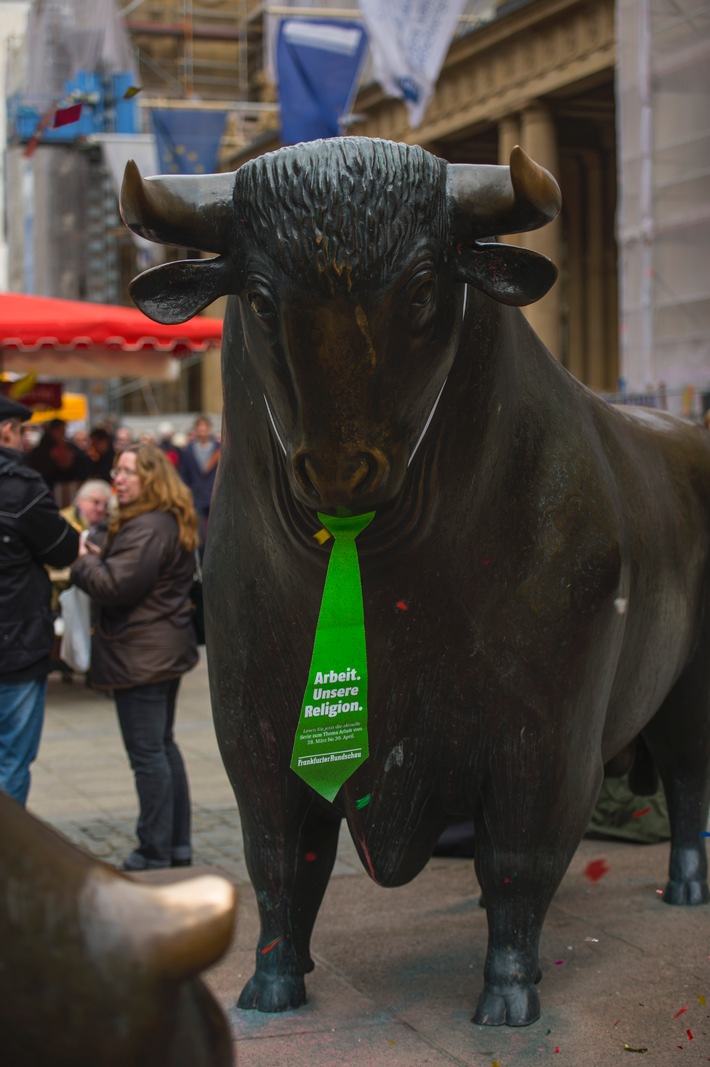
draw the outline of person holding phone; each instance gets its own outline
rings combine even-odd
[[[173,735],[177,696],[181,676],[195,665],[198,659],[190,596],[198,541],[198,521],[190,493],[163,452],[153,445],[141,444],[122,450],[113,471],[117,507],[109,519],[107,541],[101,549],[88,538],[79,548],[79,558],[72,569],[72,581],[91,596],[94,625],[89,681],[93,686],[112,690],[123,740],[135,778],[140,810],[137,826],[138,845],[125,860],[123,870],[133,871],[191,864],[189,787],[183,760]]]

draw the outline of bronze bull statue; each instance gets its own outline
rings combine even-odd
[[[229,1027],[220,1007],[197,975],[225,954],[232,935],[236,902],[235,889],[224,879],[206,875],[171,885],[149,885],[132,879],[89,857],[0,791],[0,1060],[5,1067],[231,1067],[234,1061]]]
[[[276,1012],[303,1004],[311,932],[335,859],[340,821],[345,818],[364,865],[377,883],[392,887],[412,879],[425,865],[442,830],[457,815],[475,820],[475,867],[487,905],[489,941],[476,1023],[526,1025],[538,1019],[538,942],[546,910],[588,823],[608,761],[624,766],[640,734],[660,771],[669,801],[673,838],[666,903],[699,904],[709,902],[704,841],[710,786],[709,641],[710,435],[670,415],[610,407],[578,382],[549,354],[516,307],[540,298],[555,281],[555,268],[540,254],[493,242],[490,236],[539,228],[558,214],[561,194],[553,178],[515,148],[508,167],[450,165],[419,148],[359,137],[281,148],[226,175],[144,179],[129,165],[121,200],[127,225],[146,238],[214,253],[217,258],[159,266],[134,280],[135,303],[160,322],[181,322],[221,294],[229,294],[223,345],[224,414],[222,456],[205,566],[212,697],[219,744],[240,807],[246,854],[262,917],[255,971],[238,1000],[241,1007]],[[331,544],[315,538],[323,515],[370,513],[376,516],[358,538],[369,664],[369,756],[329,803],[289,767]]]

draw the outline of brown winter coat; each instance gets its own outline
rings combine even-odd
[[[176,519],[169,513],[150,511],[129,520],[108,543],[100,556],[88,555],[78,560],[72,568],[72,581],[91,596],[93,613],[92,656],[89,677],[92,684],[100,688],[118,689],[164,681],[177,677],[194,667],[198,659],[190,596],[194,572],[194,555],[180,546]]]

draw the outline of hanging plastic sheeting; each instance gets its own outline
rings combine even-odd
[[[120,16],[116,0],[36,0],[30,11],[28,26],[25,93],[36,102],[51,106],[53,100],[62,96],[66,81],[81,72],[97,72],[105,74],[136,71],[128,35]]]
[[[681,391],[691,386],[699,399],[710,391],[710,274],[707,267],[710,231],[710,6],[706,0],[617,0],[617,105],[621,196],[617,224],[621,261],[621,374],[626,388],[643,391],[662,382],[671,390]]]

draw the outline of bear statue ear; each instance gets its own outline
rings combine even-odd
[[[557,278],[557,269],[547,257],[539,253],[507,244],[473,242],[457,247],[457,280],[467,282],[501,303],[514,306],[525,306],[538,300],[548,292]]]
[[[136,277],[129,285],[129,292],[138,308],[155,321],[170,325],[185,322],[219,297],[234,291],[234,266],[230,256],[222,256],[209,260],[183,260],[154,267]]]

